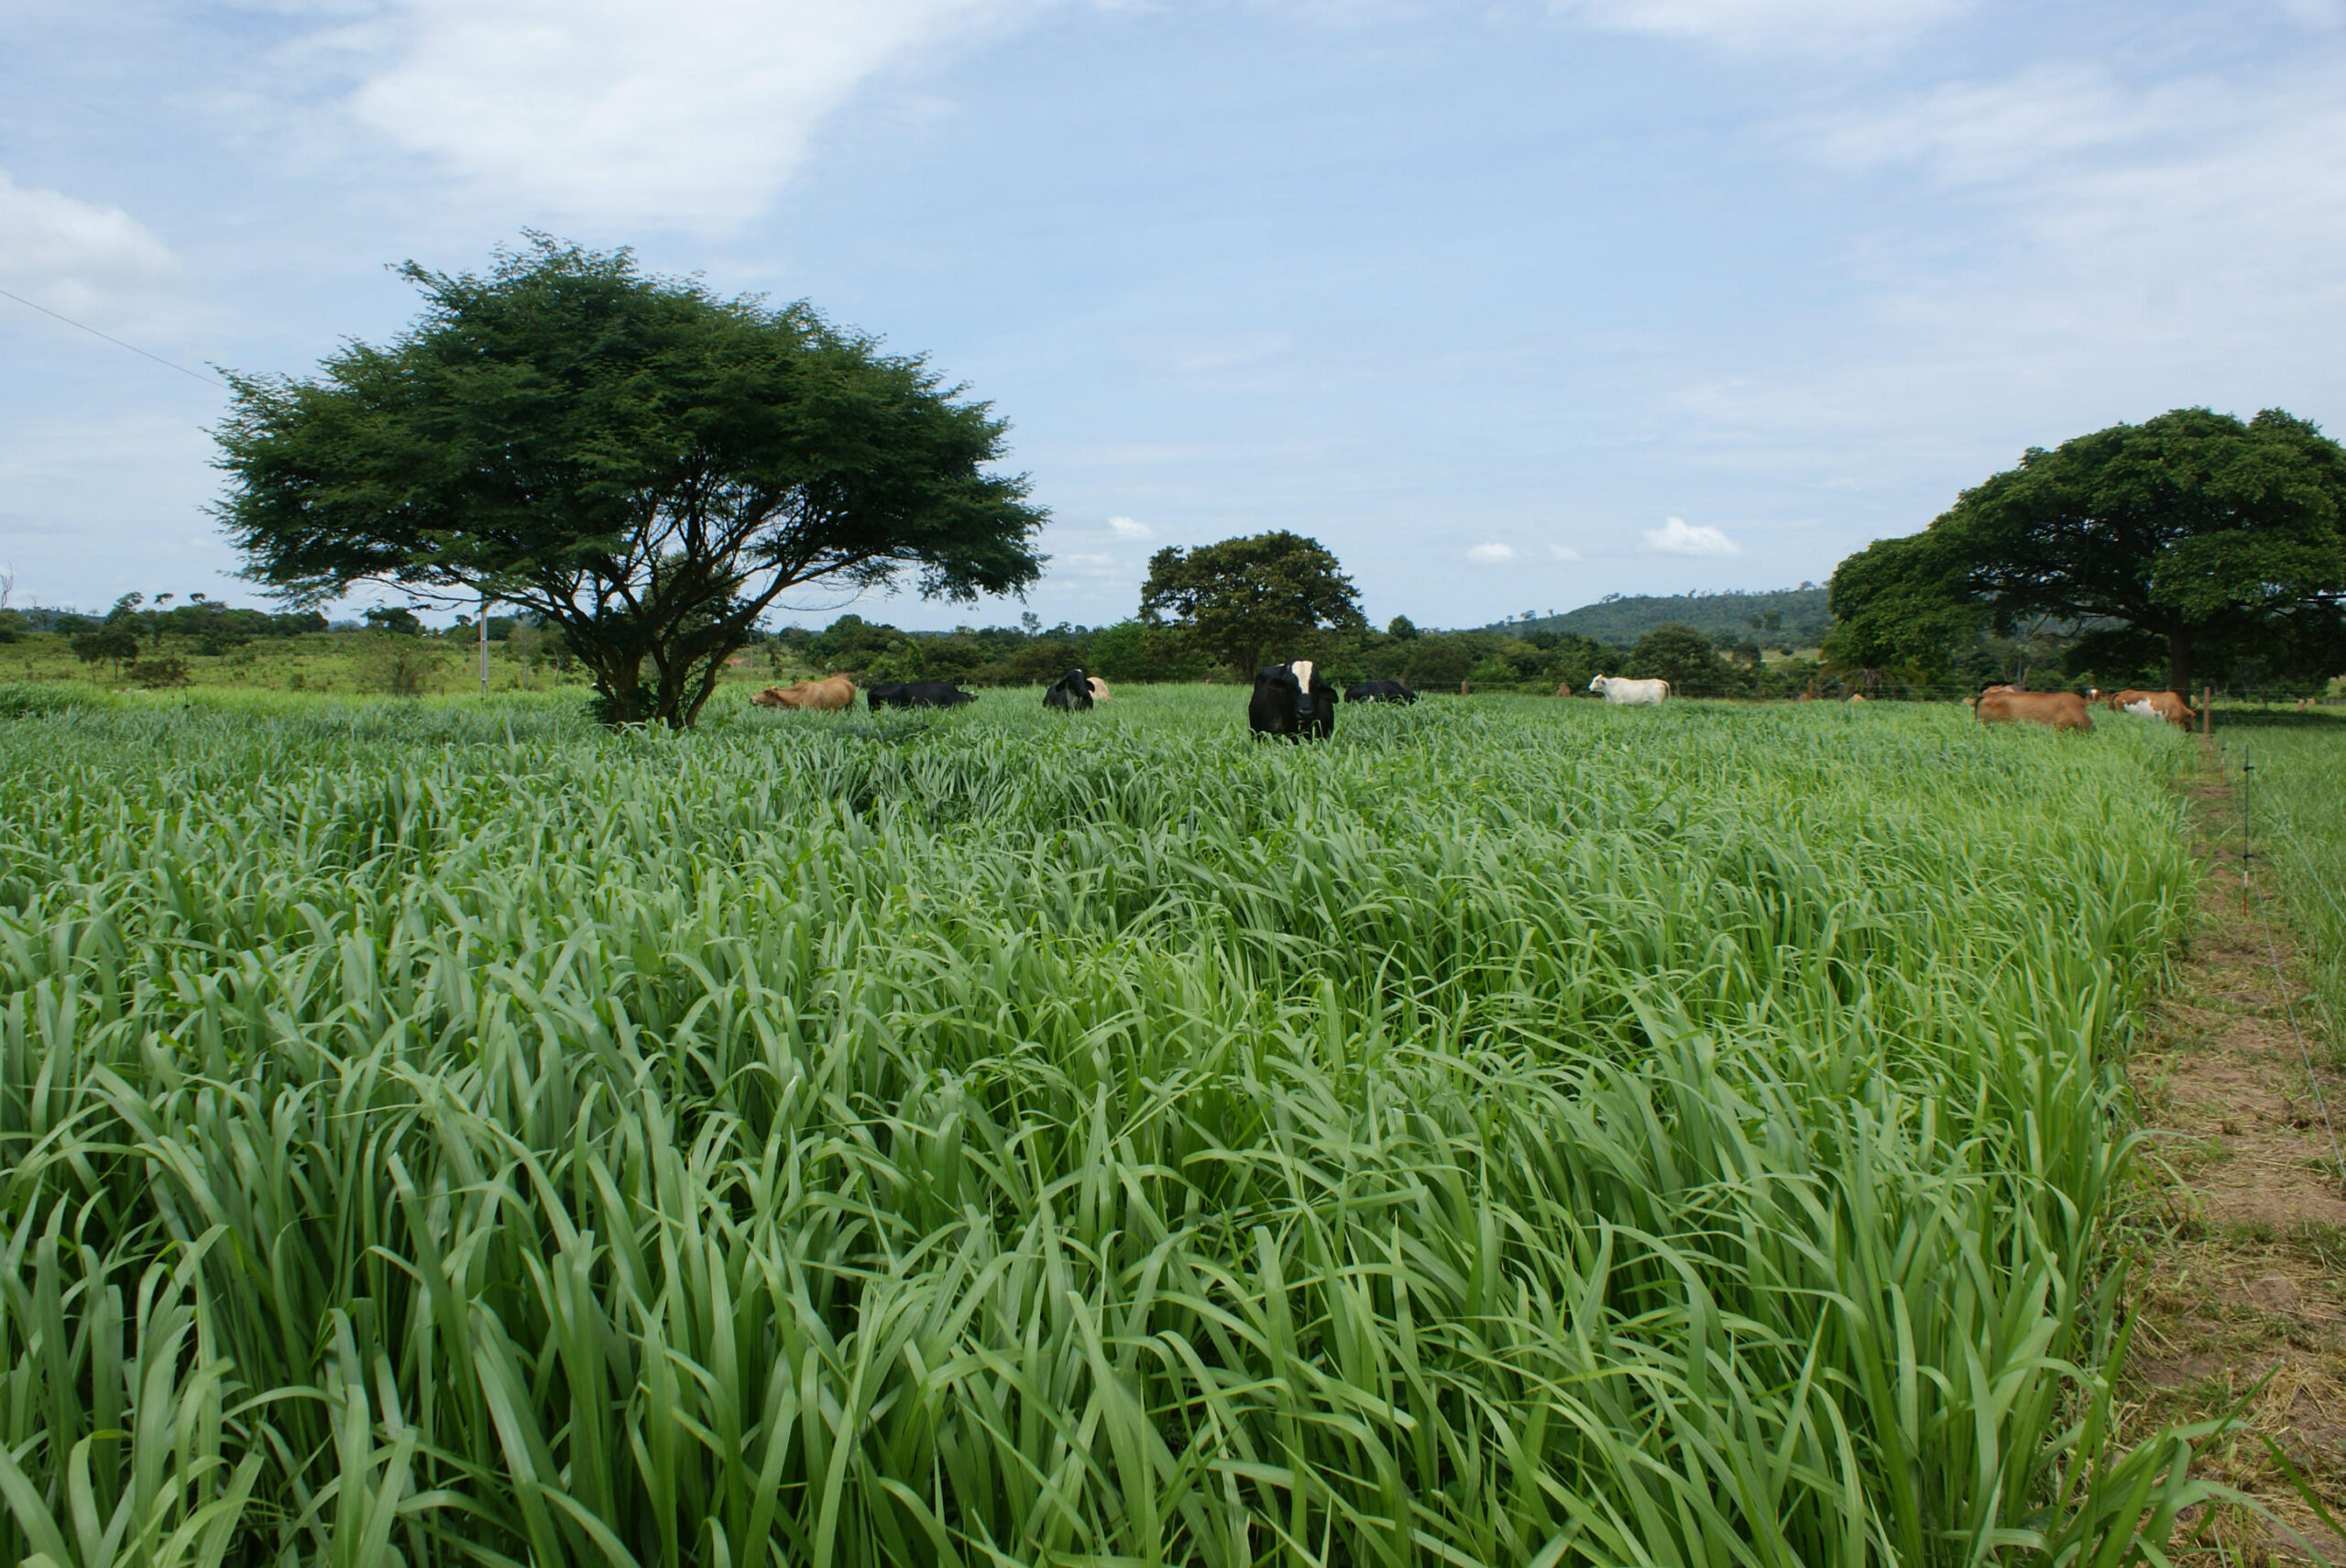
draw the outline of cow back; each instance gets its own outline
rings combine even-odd
[[[2093,726],[2085,700],[2075,693],[2042,693],[1990,689],[1979,697],[1974,713],[1980,723],[2028,722],[2044,725],[2057,730],[2090,731]]]
[[[1291,670],[1282,665],[1257,670],[1248,708],[1248,726],[1256,734],[1288,736],[1296,733],[1299,687]]]

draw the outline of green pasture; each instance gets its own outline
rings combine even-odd
[[[2110,1563],[2151,1557],[2193,1500],[2188,1433],[2115,1449],[2108,1376],[2122,1335],[2112,1216],[2131,1154],[2123,1052],[2192,900],[2172,780],[2191,743],[2156,725],[1982,729],[1961,707],[1675,705],[1657,711],[1509,697],[1345,711],[1328,746],[1252,744],[1233,688],[1141,688],[1073,718],[1008,691],[951,714],[766,714],[727,693],[698,734],[598,732],[570,693],[378,704],[183,693],[67,699],[52,685],[0,689],[0,1559],[109,1563]]]
[[[2231,782],[2240,786],[2243,760],[2253,765],[2246,783],[2252,867],[2279,891],[2299,940],[2302,962],[2314,982],[2313,1016],[2303,1020],[2334,1061],[2346,1060],[2346,722],[2328,713],[2220,712],[2224,758]]]

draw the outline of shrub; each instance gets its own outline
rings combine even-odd
[[[176,655],[158,655],[132,662],[126,674],[133,685],[149,688],[165,688],[189,685],[190,679],[185,660]]]
[[[356,661],[359,689],[404,697],[419,696],[444,664],[444,650],[419,637],[398,631],[379,631],[365,635]]]

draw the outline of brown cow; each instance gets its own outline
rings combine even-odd
[[[2090,731],[2093,726],[2085,700],[2075,693],[2034,693],[1990,687],[1978,698],[1975,711],[1979,723],[2033,722],[2046,725],[2057,730]]]
[[[2139,716],[2161,718],[2188,732],[2197,726],[2198,715],[2186,699],[2171,691],[2135,694],[2135,700],[2121,705],[2121,710]]]
[[[2111,693],[2099,694],[2102,704],[2113,711],[2162,718],[2187,731],[2196,727],[2198,717],[2187,699],[2171,691],[2130,688]]]
[[[1097,703],[1104,703],[1113,700],[1107,683],[1096,675],[1087,675],[1087,680],[1093,700]]]
[[[851,707],[856,696],[856,688],[850,677],[835,674],[817,681],[800,681],[788,687],[769,687],[756,694],[751,700],[762,707],[838,711]]]

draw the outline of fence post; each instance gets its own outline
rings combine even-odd
[[[2201,707],[2203,735],[2212,734],[2212,685],[2203,685],[2203,696]]]

